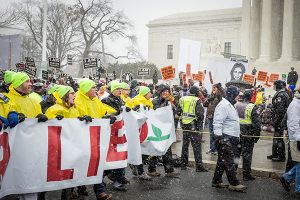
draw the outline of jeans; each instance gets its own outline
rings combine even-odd
[[[102,193],[106,192],[106,189],[104,183],[103,182],[99,184],[96,184],[93,186],[94,192],[96,196],[96,198]]]
[[[208,125],[210,136],[210,151],[212,152],[216,152],[215,142],[214,139],[213,124],[213,118],[209,119],[211,118],[206,119],[208,120]]]
[[[299,193],[300,191],[300,163],[296,163],[298,164],[295,164],[293,168],[288,172],[283,174],[283,178],[287,181],[290,182],[294,180],[295,180],[295,192]]]
[[[251,168],[254,145],[254,142],[252,138],[242,137],[240,141],[241,146],[240,153],[242,157],[243,161],[243,176],[246,177],[251,175]]]

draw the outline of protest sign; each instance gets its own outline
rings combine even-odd
[[[271,75],[270,73],[269,82],[271,83],[276,82],[274,81],[279,80],[279,74],[276,74],[272,73]]]
[[[98,59],[96,58],[87,58],[83,59],[83,64],[85,69],[91,68],[95,68],[98,67],[97,63]]]
[[[183,84],[186,84],[187,82],[187,78],[185,73],[183,73],[182,72],[181,77]]]
[[[57,58],[52,57],[48,58],[49,63],[49,67],[56,68],[56,69],[60,69],[61,65],[60,67],[61,63],[61,60],[58,58]]]
[[[243,74],[243,81],[245,81],[252,85],[254,85],[255,80],[255,76],[250,74]]]
[[[34,58],[29,57],[25,57],[25,62],[28,67],[36,68],[35,67],[35,63]]]
[[[192,77],[191,72],[191,66],[192,65],[188,64],[186,66],[186,76],[188,77]]]
[[[161,73],[162,75],[162,79],[165,80],[169,80],[174,78],[175,76],[173,69],[173,67],[171,66],[166,66],[168,67],[164,67],[160,68]]]
[[[268,72],[260,71],[258,72],[257,81],[266,82],[267,80]]]

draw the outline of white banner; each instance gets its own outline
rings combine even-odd
[[[178,68],[176,72],[177,73],[186,71],[186,65],[189,64],[191,65],[191,72],[194,73],[198,73],[200,65],[200,59],[201,43],[202,42],[198,41],[180,38],[180,45],[178,61]]]
[[[172,143],[176,141],[175,127],[174,122],[173,112],[171,106],[171,105],[165,107],[159,108],[155,110],[144,110],[140,111],[145,114],[148,118],[146,122],[142,127],[141,132],[141,137],[140,135],[141,140],[142,154],[144,155],[161,156],[165,154]]]
[[[95,120],[91,123],[87,124],[76,119],[64,119],[58,122],[55,118],[44,123],[37,123],[37,119],[28,119],[14,128],[0,134],[0,143],[2,151],[2,160],[0,163],[1,183],[0,198],[7,195],[12,194],[33,193],[45,191],[49,191],[73,187],[80,185],[96,184],[101,182],[108,148],[110,127],[109,120]]]

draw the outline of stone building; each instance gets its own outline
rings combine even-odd
[[[201,42],[201,51],[200,66],[205,66],[205,62],[209,59],[217,55],[226,57],[235,56],[245,56],[249,61],[248,73],[255,67],[259,70],[266,70],[270,72],[285,73],[289,72],[292,65],[300,72],[300,0],[243,0],[243,4],[242,8],[229,9],[186,13],[181,13],[160,18],[150,21],[148,25],[149,30],[148,53],[148,60],[156,64],[158,67],[170,65],[177,66],[178,62],[179,43],[181,38],[195,40]]]

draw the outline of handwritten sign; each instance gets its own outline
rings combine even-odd
[[[192,65],[188,64],[186,66],[186,75],[187,77],[191,77],[191,66]]]
[[[259,70],[257,80],[259,81],[266,82],[267,80],[267,78],[268,72],[260,71]]]
[[[252,85],[254,85],[255,80],[255,76],[253,75],[247,74],[243,74],[243,80],[247,82]]]
[[[274,82],[278,80],[279,80],[279,76],[281,75],[278,74],[270,74],[269,82],[273,83]]]
[[[175,73],[174,75],[173,67],[171,66],[166,66],[168,67],[164,67],[160,68],[160,70],[162,75],[162,79],[165,80],[169,80],[175,78]]]
[[[186,84],[187,82],[186,74],[184,73],[182,73],[181,77],[183,84]]]

